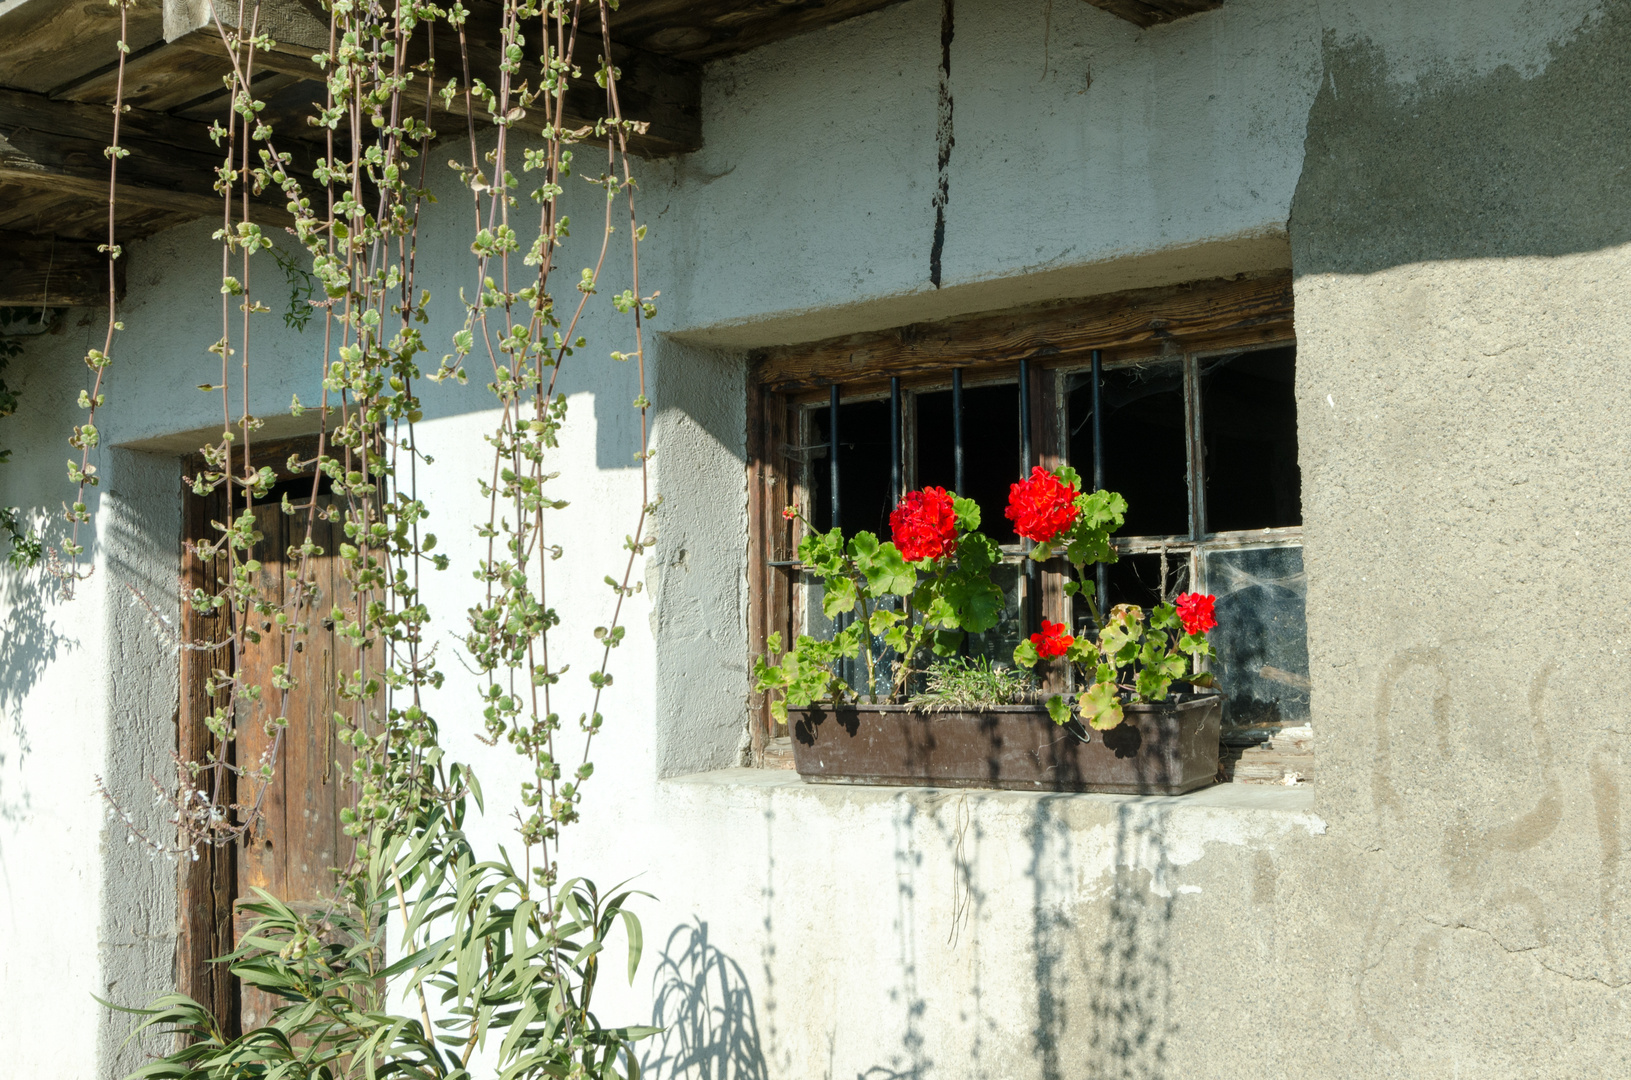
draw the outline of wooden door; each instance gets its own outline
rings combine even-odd
[[[338,811],[352,803],[351,750],[338,740],[334,713],[352,711],[334,692],[339,679],[358,668],[356,647],[335,632],[330,614],[336,605],[348,608],[354,595],[335,554],[343,528],[320,519],[312,520],[312,540],[324,553],[307,559],[306,572],[316,591],[297,604],[297,590],[288,575],[299,560],[288,555],[306,536],[311,476],[284,481],[253,511],[259,539],[251,555],[261,563],[256,580],[261,597],[308,629],[294,637],[279,631],[273,614],[250,614],[248,628],[260,637],[245,644],[238,673],[243,682],[263,687],[259,700],[240,699],[236,717],[236,740],[228,750],[240,771],[233,800],[246,808],[259,804],[256,824],[231,851],[214,851],[207,867],[192,870],[191,897],[183,879],[182,990],[210,1002],[224,1021],[244,1032],[265,1023],[280,1000],[229,977],[218,965],[200,972],[197,959],[210,947],[217,956],[232,948],[256,918],[241,908],[260,888],[298,911],[321,913],[334,901],[338,873],[354,856],[355,843],[343,833]],[[211,529],[193,536],[217,536],[209,522],[221,520],[224,508],[219,501],[200,499],[187,516],[191,526]],[[285,663],[296,686],[285,696],[272,685],[273,667]],[[288,444],[280,444],[263,455],[275,469],[289,458]],[[274,766],[268,783],[251,775],[264,760]],[[230,649],[212,653],[209,661],[218,666],[232,664]],[[223,624],[213,632],[224,638],[226,618],[195,620]],[[211,577],[213,568],[190,567],[197,578]],[[282,511],[285,492],[297,511],[292,516]],[[190,699],[183,706],[207,712],[208,704]],[[182,730],[200,728],[203,712]],[[304,458],[316,450],[314,446],[295,450]],[[230,941],[222,922],[230,911]],[[280,710],[287,721],[278,740]]]

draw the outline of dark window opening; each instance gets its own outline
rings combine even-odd
[[[1189,536],[1190,530],[1188,463],[1183,359],[1110,368],[1104,371],[1101,395],[1103,407],[1104,489],[1121,493],[1129,501],[1127,518],[1121,536]],[[1091,374],[1072,375],[1067,385],[1070,427],[1067,451],[1070,461],[1083,477],[1084,487],[1092,487],[1093,466]]]
[[[1200,365],[1202,424],[1204,443],[1207,532],[1225,532],[1301,525],[1300,472],[1297,460],[1296,408],[1294,395],[1295,350],[1289,347],[1203,360]]]
[[[964,488],[958,495],[975,500],[981,508],[981,531],[1001,544],[1017,543],[1019,539],[1005,515],[1010,486],[1021,477],[1021,460],[1018,386],[1008,384],[965,388],[963,392]],[[940,486],[955,491],[955,444],[950,390],[917,394],[917,487]]]
[[[890,435],[890,402],[874,401],[840,402],[838,462],[840,493],[840,525],[847,536],[866,530],[886,539],[889,535],[889,515],[893,507]],[[828,442],[828,407],[811,411],[811,520],[822,532],[832,528],[830,479],[826,446]]]

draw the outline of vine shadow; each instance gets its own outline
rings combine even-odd
[[[1173,1005],[1172,924],[1174,920],[1177,891],[1168,874],[1171,864],[1166,837],[1171,809],[1159,804],[1128,802],[1118,808],[1113,869],[1106,930],[1098,947],[1089,1006],[1088,1058],[1093,1064],[1093,1075],[1108,1080],[1165,1080],[1169,1075],[1168,1044],[1177,1029]]]
[[[678,926],[670,933],[653,978],[657,986],[651,1024],[663,1028],[644,1067],[658,1077],[689,1076],[704,1080],[770,1080],[753,995],[741,965],[709,941],[708,923],[700,920]]]
[[[1083,836],[1065,812],[1068,797],[1039,798],[1031,811],[1027,839],[1031,858],[1024,871],[1031,884],[1030,945],[1034,1025],[1030,1033],[1036,1073],[1046,1080],[1057,1080],[1086,1075],[1098,1080],[1170,1080],[1169,1043],[1176,1032],[1172,940],[1176,894],[1167,836],[1169,808],[1152,799],[1128,800],[1117,806],[1107,892],[1099,897],[1081,897],[1076,879],[1074,846]],[[1096,940],[1088,935],[1093,925],[1104,927]]]

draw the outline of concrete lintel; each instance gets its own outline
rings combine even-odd
[[[800,343],[1048,301],[1077,298],[1292,267],[1289,234],[1281,227],[1150,251],[1128,253],[1090,262],[956,284],[834,307],[771,314],[755,318],[671,331],[667,336],[684,343],[713,348],[751,349]]]

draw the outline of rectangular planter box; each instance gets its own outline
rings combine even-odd
[[[815,705],[787,710],[795,766],[801,777],[814,782],[989,788],[1032,791],[1179,794],[1215,783],[1219,761],[1221,697],[1208,693],[1162,703],[1125,706],[1126,720],[1111,731],[1091,731],[1077,721],[1060,728],[1041,705],[1001,706],[978,711],[921,712],[897,705]]]

